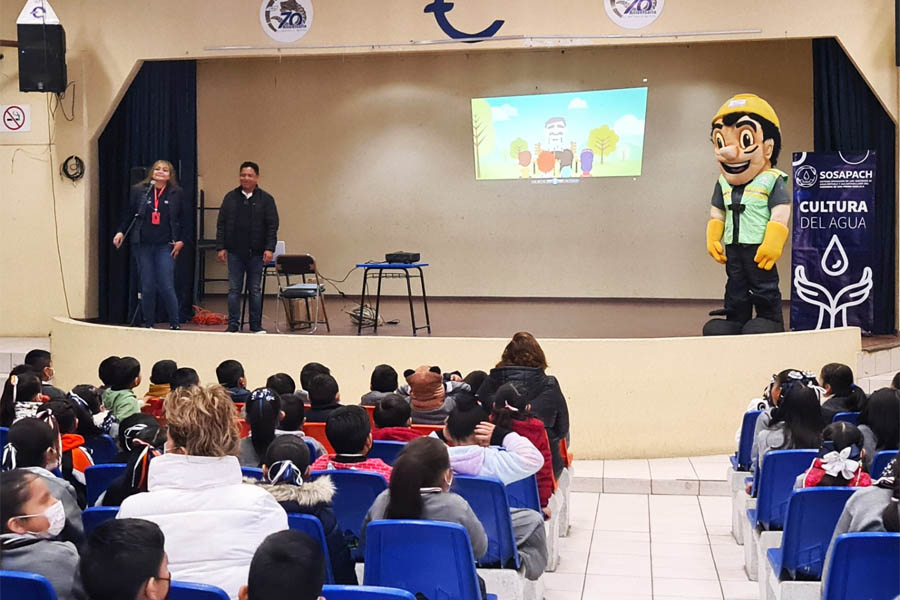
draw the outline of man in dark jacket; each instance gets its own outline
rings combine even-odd
[[[240,328],[241,298],[245,276],[250,294],[250,330],[255,333],[266,333],[262,327],[262,305],[261,282],[263,265],[271,262],[276,244],[279,220],[274,198],[258,186],[259,168],[255,162],[245,161],[240,168],[240,186],[228,192],[223,199],[218,216],[216,246],[219,261],[227,262],[229,282],[228,307],[228,332],[237,332]]]

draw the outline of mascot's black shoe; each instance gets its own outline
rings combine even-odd
[[[745,334],[754,334],[777,333],[784,332],[784,323],[760,317],[757,317],[747,322],[743,327],[740,333]]]
[[[742,322],[723,319],[711,319],[705,323],[702,333],[703,336],[740,335],[742,332]]]

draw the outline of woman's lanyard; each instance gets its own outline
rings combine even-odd
[[[166,187],[158,188],[154,186],[154,203],[153,212],[151,216],[151,223],[154,225],[160,225],[159,201],[160,197],[164,194]]]

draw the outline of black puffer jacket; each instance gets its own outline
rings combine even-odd
[[[250,198],[251,210],[249,242],[251,253],[260,254],[266,250],[274,252],[277,241],[277,232],[279,225],[279,218],[274,199],[270,194],[257,187]],[[238,238],[237,229],[249,225],[238,222],[238,207],[245,199],[239,186],[226,194],[220,208],[217,222],[216,251],[226,249],[229,252],[237,252],[243,249],[236,247]]]
[[[555,476],[559,477],[564,467],[560,452],[559,444],[560,440],[569,438],[569,416],[566,400],[555,377],[546,375],[542,369],[531,367],[507,366],[493,368],[479,389],[477,395],[485,410],[490,411],[493,398],[498,388],[505,383],[513,383],[525,391],[531,405],[533,415],[543,421],[549,438]]]

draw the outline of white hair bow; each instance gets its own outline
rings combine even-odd
[[[848,480],[852,479],[859,467],[859,461],[848,458],[853,448],[849,445],[839,452],[832,451],[824,455],[822,459],[822,466],[826,473],[831,476],[840,476]]]

